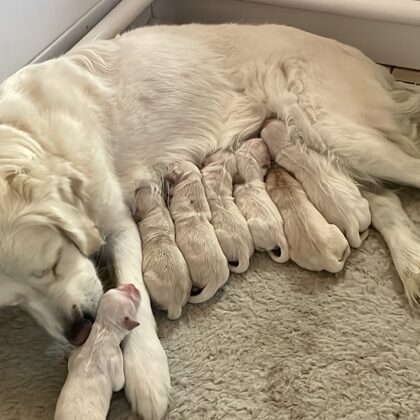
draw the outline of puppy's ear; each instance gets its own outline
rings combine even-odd
[[[104,242],[98,229],[93,222],[82,209],[77,209],[69,204],[59,201],[51,205],[46,213],[49,221],[72,241],[83,255],[89,256],[100,249]]]
[[[139,326],[140,324],[139,322],[127,316],[125,316],[123,322],[123,324],[124,328],[130,331],[135,328]]]

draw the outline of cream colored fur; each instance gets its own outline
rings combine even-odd
[[[125,381],[123,366],[123,357],[120,345],[122,340],[131,330],[139,325],[136,319],[141,296],[135,286],[129,284],[117,289],[112,289],[105,293],[98,308],[98,315],[91,332],[86,342],[71,353],[68,363],[68,375],[57,402],[54,420],[106,420],[113,392],[119,391],[123,388]]]
[[[198,295],[190,297],[189,302],[194,303],[200,303],[210,299],[227,281],[229,277],[229,272],[227,260],[222,251],[211,223],[211,213],[201,181],[202,177],[199,169],[191,163],[186,161],[181,161],[174,164],[167,176],[174,184],[170,208],[171,214],[175,224],[176,241],[187,263],[190,273],[193,286],[203,290]]]
[[[269,170],[266,181],[267,190],[271,198],[278,208],[283,217],[285,233],[289,246],[290,259],[305,269],[316,271],[325,270],[334,273],[341,271],[350,253],[350,248],[345,237],[335,225],[329,224],[308,198],[300,183],[283,168],[277,167]]]
[[[243,273],[249,268],[249,260],[254,251],[254,247],[251,235],[246,222],[235,203],[233,197],[233,184],[232,177],[237,173],[236,158],[232,152],[217,152],[206,159],[204,168],[202,170],[202,181],[211,213],[211,221],[221,248],[229,263],[230,272],[239,273]]]
[[[134,282],[144,297],[138,315],[142,322],[123,342],[126,382],[125,391],[134,411],[149,420],[163,418],[169,399],[170,381],[167,358],[156,333],[155,324],[141,270],[141,242],[130,212],[136,189],[160,179],[174,161],[187,159],[198,164],[208,155],[221,148],[232,147],[258,133],[264,120],[272,115],[284,120],[290,130],[297,126],[304,145],[333,152],[359,181],[385,179],[420,188],[418,125],[420,114],[419,88],[397,84],[391,76],[357,50],[337,42],[292,28],[275,25],[183,25],[142,28],[108,41],[94,41],[54,60],[25,67],[0,86],[0,233],[0,265],[1,305],[21,305],[54,336],[63,339],[80,319],[88,313],[94,316],[103,291],[87,254],[98,251],[104,240],[114,266],[118,284]],[[420,284],[420,276],[414,276],[413,283]]]
[[[143,187],[138,190],[136,197],[136,209],[135,217],[139,220],[138,226],[142,242],[143,262],[143,277],[151,298],[159,308],[167,311],[169,319],[178,319],[182,313],[182,308],[186,303],[190,295],[192,285],[186,262],[175,241],[175,228],[169,212],[159,189],[151,187]]]
[[[238,176],[239,182],[234,187],[234,195],[236,204],[247,222],[256,250],[263,251],[267,251],[273,260],[280,263],[286,262],[289,258],[288,245],[284,234],[282,217],[267,193],[264,182],[264,177],[268,167],[271,163],[271,158],[267,147],[262,139],[253,139],[247,141],[236,153]]]
[[[291,172],[301,184],[308,197],[329,223],[333,224],[339,227],[346,237],[350,245],[354,248],[360,247],[366,234],[359,235],[367,230],[371,222],[371,217],[367,200],[363,198],[358,188],[354,182],[346,173],[346,168],[337,168],[333,161],[311,149],[300,144],[298,139],[291,139],[284,122],[277,120],[269,123],[262,131],[261,135],[268,146],[277,163]]]

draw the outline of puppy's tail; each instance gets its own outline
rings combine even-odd
[[[194,296],[190,296],[188,302],[191,303],[195,304],[202,303],[212,298],[216,293],[220,287],[218,283],[214,281],[206,285],[199,294]]]
[[[252,251],[251,253],[247,250],[243,249],[241,251],[237,261],[229,261],[228,266],[229,264],[229,270],[233,273],[241,274],[248,270],[250,262],[250,256],[252,255]]]
[[[277,263],[284,263],[288,261],[289,260],[289,256],[288,247],[283,241],[279,241],[279,243],[276,248],[273,249],[267,252],[272,260]]]
[[[168,318],[172,320],[176,320],[177,319],[181,316],[182,312],[182,307],[179,305],[171,305],[168,309]]]

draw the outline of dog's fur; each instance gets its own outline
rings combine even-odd
[[[254,247],[251,235],[246,222],[235,203],[233,197],[233,183],[232,178],[237,172],[235,155],[231,152],[225,151],[221,151],[211,155],[206,159],[204,168],[202,170],[202,180],[212,217],[211,221],[221,248],[229,263],[230,272],[239,273],[243,273],[249,268],[249,260],[254,251]]]
[[[269,147],[271,155],[275,158],[276,162],[293,174],[300,183],[311,201],[323,215],[328,222],[336,225],[345,235],[350,245],[354,248],[360,247],[367,234],[367,230],[371,223],[371,218],[368,201],[361,194],[358,188],[351,178],[346,175],[344,168],[338,169],[333,161],[309,148],[305,148],[298,142],[293,142],[283,121],[275,120],[270,122],[261,132],[261,136]]]
[[[418,228],[412,221],[405,212],[397,195],[391,191],[381,190],[382,191],[370,192],[364,191],[363,194],[368,199],[372,214],[372,225],[380,232],[388,246],[396,269],[404,286],[406,295],[409,302],[413,307],[419,304],[420,285],[417,280],[420,275],[420,233]]]
[[[175,228],[170,214],[158,187],[143,187],[138,190],[136,196],[136,205],[135,220],[138,221],[138,226],[142,242],[143,262],[143,277],[151,298],[158,308],[166,310],[170,319],[178,319],[182,313],[182,308],[187,302],[190,295],[192,285],[187,265],[184,258],[175,241]]]
[[[68,362],[68,376],[58,399],[54,420],[105,420],[108,413],[112,393],[122,389],[125,382],[123,366],[123,357],[120,345],[124,337],[139,324],[136,318],[140,300],[139,291],[131,284],[127,284],[116,289],[112,289],[105,293],[99,305],[97,317],[89,336],[84,344],[72,352]]]
[[[278,208],[283,218],[286,237],[289,245],[289,253],[291,260],[306,269],[316,271],[325,270],[334,273],[341,271],[350,252],[350,248],[345,238],[337,226],[328,223],[319,211],[312,204],[299,182],[283,168],[276,167],[269,170],[266,180],[267,190],[271,198]]]
[[[229,270],[227,261],[222,251],[211,223],[211,213],[201,181],[201,174],[199,169],[192,163],[185,161],[181,161],[174,164],[166,177],[173,185],[173,189],[170,207],[171,214],[175,224],[176,241],[187,263],[190,272],[192,284],[198,289],[202,289],[200,293],[189,298],[190,303],[200,303],[210,299],[227,281],[229,277]]]
[[[264,120],[272,115],[284,120],[289,128],[298,127],[304,144],[324,147],[340,158],[359,181],[385,179],[420,188],[418,137],[417,125],[420,115],[420,95],[417,87],[403,85],[357,50],[334,41],[291,28],[275,25],[248,26],[244,25],[185,25],[142,28],[109,41],[95,41],[54,60],[26,67],[8,79],[0,88],[0,263],[1,305],[18,304],[32,314],[51,334],[60,337],[88,313],[94,315],[103,290],[87,254],[98,250],[104,239],[113,261],[118,284],[134,281],[144,298],[138,314],[143,323],[124,340],[123,347],[126,376],[126,394],[134,410],[147,419],[161,418],[166,412],[170,382],[166,356],[156,334],[155,323],[141,272],[141,245],[137,229],[129,210],[136,188],[159,180],[173,161],[185,159],[199,163],[219,148],[229,147],[258,133]],[[416,275],[407,287],[418,297],[420,277]]]
[[[204,188],[201,182],[202,176],[199,169],[192,163],[185,161],[175,162],[167,175],[167,179],[174,184],[170,206],[170,211],[175,224],[176,241],[187,263],[193,286],[202,290],[199,294],[189,297],[189,303],[200,303],[208,300],[227,282],[229,275],[228,262],[221,249],[211,222],[211,212],[205,194]]]
[[[265,188],[264,179],[267,169],[271,164],[271,157],[268,148],[262,139],[256,138],[245,142],[242,146],[236,153],[238,175],[236,178],[238,183],[234,185],[234,193],[235,201],[239,209],[246,220],[256,249],[260,251],[267,251],[273,260],[280,263],[286,262],[289,258],[288,249],[288,245],[284,234],[282,218],[278,210],[270,198]]]

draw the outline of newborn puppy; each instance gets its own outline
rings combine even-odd
[[[334,273],[341,271],[350,252],[350,248],[345,238],[337,226],[329,224],[309,200],[301,185],[283,168],[277,167],[270,170],[266,179],[267,190],[271,198],[281,212],[283,218],[286,237],[288,241],[290,258],[300,266],[308,270],[317,271],[325,270]]]
[[[141,237],[143,258],[142,263],[145,282],[152,300],[158,308],[168,311],[168,318],[176,319],[181,316],[182,308],[188,300],[192,286],[187,265],[184,258],[175,241],[175,227],[160,191],[151,187],[145,187],[138,190],[136,198],[136,211],[135,216]]]
[[[240,212],[233,199],[233,187],[232,176],[237,172],[235,155],[232,152],[222,151],[217,152],[206,159],[205,165],[202,171],[202,180],[212,217],[211,221],[221,248],[229,263],[230,272],[239,273],[243,273],[249,268],[249,260],[254,251],[253,241],[245,219]]]
[[[292,173],[300,183],[311,201],[323,215],[329,223],[333,223],[340,228],[353,248],[359,248],[367,235],[367,230],[371,223],[371,216],[367,200],[363,197],[352,179],[346,174],[338,169],[335,164],[322,155],[309,148],[304,148],[298,141],[294,142],[290,137],[283,121],[273,120],[262,130],[261,135],[268,146],[277,163]]]
[[[289,258],[288,249],[288,245],[284,234],[282,217],[267,193],[264,181],[264,177],[271,162],[270,152],[262,139],[253,139],[245,142],[240,149],[236,152],[236,156],[238,175],[234,187],[234,195],[235,201],[240,211],[245,218],[247,222],[255,247],[259,251],[267,251],[273,260],[280,263],[286,262]]]
[[[58,399],[54,420],[105,420],[108,412],[112,393],[122,389],[125,382],[123,367],[123,358],[120,343],[129,331],[140,324],[136,321],[136,316],[140,302],[140,293],[133,284],[126,284],[116,289],[112,289],[105,293],[100,303],[96,320],[87,340],[83,345],[72,352],[68,364],[68,376]]]
[[[200,294],[190,297],[189,302],[194,303],[201,303],[211,298],[226,282],[229,276],[229,270],[227,261],[220,247],[213,228],[210,222],[211,218],[210,208],[206,199],[204,188],[201,182],[201,174],[199,169],[191,163],[186,161],[182,161],[174,164],[166,179],[174,184],[170,208],[171,214],[175,224],[176,241],[188,265],[193,285],[202,290]]]

